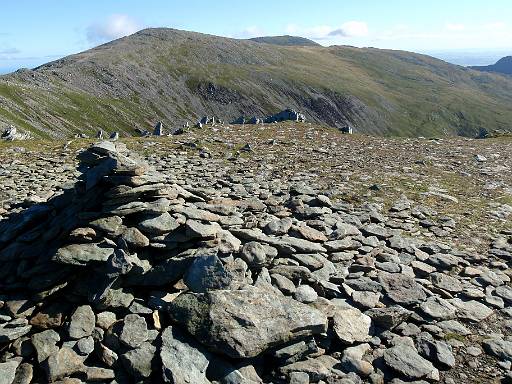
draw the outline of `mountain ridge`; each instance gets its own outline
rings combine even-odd
[[[125,134],[134,134],[135,127],[146,129],[161,119],[167,125],[177,125],[187,121],[193,121],[204,115],[214,115],[225,121],[231,121],[242,115],[263,117],[287,108],[301,110],[311,122],[339,127],[349,123],[359,132],[380,135],[420,136],[431,135],[458,135],[475,136],[482,127],[490,129],[510,129],[512,114],[508,107],[512,101],[512,81],[503,81],[501,76],[479,72],[449,64],[431,57],[410,52],[341,46],[284,46],[163,28],[144,30],[86,51],[47,63],[32,70],[25,70],[0,77],[0,124],[13,124],[40,137],[64,137],[83,132],[92,133],[99,129],[120,131]]]

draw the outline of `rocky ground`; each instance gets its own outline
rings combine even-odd
[[[0,383],[88,382],[255,383],[372,383],[395,382],[496,383],[512,379],[512,289],[510,284],[512,252],[512,139],[481,140],[453,139],[392,139],[343,135],[333,129],[290,123],[261,126],[208,127],[172,137],[129,139],[90,147],[92,141],[6,143],[0,149],[0,263]]]

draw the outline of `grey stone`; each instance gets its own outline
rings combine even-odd
[[[414,278],[401,274],[394,274],[383,272],[379,272],[378,279],[387,295],[389,298],[398,304],[408,305],[417,304],[425,300],[427,296],[421,287],[415,280]]]
[[[11,360],[6,362],[0,363],[0,384],[13,384],[16,375],[16,371],[20,363],[20,362],[15,360]]]
[[[483,304],[477,301],[473,300],[467,301],[463,301],[458,298],[448,300],[450,303],[457,308],[457,317],[462,319],[476,322],[480,322],[490,316],[494,311]]]
[[[128,347],[133,348],[137,348],[144,342],[148,339],[148,332],[146,320],[142,317],[138,315],[134,314],[130,314],[125,316],[119,338],[122,343]]]
[[[53,382],[80,372],[85,372],[85,367],[83,363],[83,359],[79,356],[71,349],[67,347],[63,347],[56,353],[48,357],[48,359],[43,362],[43,368],[45,369],[47,376],[49,382]]]
[[[499,359],[504,360],[512,361],[512,341],[508,341],[500,338],[493,338],[488,340],[484,340],[482,343],[483,348],[487,353],[496,357]]]
[[[185,225],[186,231],[186,235],[190,238],[211,238],[215,237],[217,233],[222,229],[217,223],[204,224],[198,221],[194,220],[187,220]]]
[[[94,351],[94,338],[91,336],[80,339],[77,343],[76,348],[77,350],[80,355],[87,356]]]
[[[37,354],[37,361],[40,363],[49,357],[50,355],[55,354],[59,351],[59,346],[58,348],[56,344],[61,340],[59,334],[55,331],[50,329],[39,333],[33,334],[31,337],[32,344]]]
[[[343,343],[352,344],[355,342],[363,342],[368,340],[371,323],[371,318],[357,309],[346,304],[341,307],[337,307],[334,313],[333,322],[333,329],[336,335]]]
[[[101,247],[97,244],[89,243],[91,244],[72,244],[59,249],[53,257],[53,260],[59,263],[81,266],[86,266],[100,262],[106,262],[114,252],[114,248]]]
[[[74,339],[78,339],[92,335],[95,325],[95,315],[91,307],[87,305],[85,305],[77,308],[72,315],[69,324],[68,331],[70,338]]]
[[[266,290],[249,286],[236,291],[219,290],[201,294],[186,293],[179,296],[169,305],[169,311],[172,318],[181,325],[199,341],[211,349],[234,358],[254,357],[271,347],[278,346],[302,337],[326,332],[327,320],[326,316],[319,311],[286,297],[278,295],[272,290]]]
[[[435,319],[444,320],[454,319],[456,316],[456,308],[446,300],[436,296],[431,296],[424,302],[420,304],[420,307],[423,312],[429,316]]]
[[[264,246],[257,242],[252,241],[244,244],[240,253],[240,257],[251,267],[260,267],[266,264],[267,258],[267,254]]]
[[[409,379],[423,379],[423,378],[435,380],[439,380],[439,373],[435,367],[427,360],[420,356],[414,348],[405,344],[401,344],[385,350],[383,355],[386,365]]]
[[[194,341],[186,338],[184,334],[174,327],[167,327],[162,334],[162,346],[160,352],[163,368],[163,380],[167,383],[186,383],[209,384],[210,382],[206,377],[206,370],[208,367],[211,356],[204,348]]]
[[[369,376],[374,370],[372,365],[370,362],[363,360],[363,356],[371,349],[370,345],[366,343],[351,347],[347,347],[343,352],[343,356],[341,362],[345,371],[350,372],[354,372],[364,377]]]
[[[373,323],[377,326],[386,330],[391,330],[393,329],[411,316],[412,312],[407,310],[400,306],[391,306],[383,308],[374,308],[366,311],[365,314],[371,318]]]
[[[216,255],[208,255],[206,256],[201,256],[196,258],[184,276],[184,281],[188,288],[194,292],[200,293],[215,289],[221,289],[229,287],[232,281],[232,278],[220,260]]]
[[[317,292],[310,286],[308,285],[301,285],[296,288],[296,289],[294,293],[294,298],[298,301],[306,304],[311,303],[317,300],[318,296]]]
[[[459,280],[452,276],[442,273],[432,273],[430,276],[432,282],[436,287],[453,293],[457,293],[462,291],[462,286]]]
[[[150,243],[149,239],[144,235],[136,228],[128,228],[123,232],[122,237],[130,247],[138,248],[147,247]]]
[[[288,245],[294,249],[299,253],[307,253],[322,252],[326,252],[326,249],[322,245],[306,240],[288,236],[282,236],[281,240],[283,244]]]
[[[283,235],[287,233],[290,229],[292,225],[292,221],[290,218],[286,217],[278,220],[273,220],[268,223],[265,227],[264,229],[267,234],[278,235]]]
[[[175,218],[171,216],[168,212],[165,212],[160,215],[148,218],[142,221],[138,224],[138,228],[143,232],[148,233],[154,235],[160,235],[171,232],[177,229],[180,225]]]
[[[155,359],[156,347],[147,342],[143,342],[140,346],[125,353],[120,356],[120,360],[125,368],[130,374],[130,375],[139,380],[141,379],[148,378],[151,374],[153,370],[153,363]]]
[[[0,343],[4,343],[15,340],[29,333],[32,327],[31,325],[28,325],[28,322],[24,321],[20,323],[13,321],[9,323],[0,324]]]
[[[100,327],[105,330],[109,328],[112,324],[116,322],[116,314],[112,312],[104,311],[106,312],[101,312],[96,315],[96,325]]]
[[[450,369],[455,367],[456,361],[452,351],[452,347],[448,344],[442,341],[436,340],[431,340],[421,337],[416,341],[417,348],[420,354],[431,361],[437,366],[442,369]]]

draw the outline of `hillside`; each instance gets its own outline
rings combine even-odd
[[[251,41],[262,43],[277,45],[286,46],[321,46],[321,45],[309,39],[301,37],[295,36],[283,35],[285,36],[269,36],[259,37],[248,39]]]
[[[512,56],[507,56],[497,61],[495,64],[487,66],[476,66],[470,67],[473,69],[485,72],[491,72],[504,74],[508,75],[512,75]]]
[[[25,70],[0,77],[0,127],[10,123],[41,137],[64,137],[80,132],[93,133],[99,128],[133,134],[135,128],[147,129],[158,120],[176,126],[204,115],[214,115],[228,122],[240,116],[266,116],[288,107],[301,110],[309,121],[335,126],[351,123],[358,132],[383,135],[425,136],[430,135],[476,135],[480,128],[495,129],[511,129],[512,80],[504,80],[502,76],[479,72],[446,63],[430,57],[408,52],[339,46],[285,46],[219,37],[170,29],[147,29],[132,35],[44,65],[33,70]]]

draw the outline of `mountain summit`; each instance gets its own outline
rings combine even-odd
[[[283,38],[271,38],[272,44],[248,40],[233,39],[165,28],[146,29],[87,51],[60,59],[31,70],[23,70],[0,77],[0,127],[12,124],[39,137],[61,137],[94,132],[101,128],[133,134],[135,129],[150,129],[158,121],[173,125],[195,120],[205,115],[215,116],[228,122],[241,117],[266,117],[289,107],[302,112],[308,121],[340,127],[350,124],[359,132],[383,135],[425,136],[430,135],[476,135],[480,129],[510,129],[512,94],[512,79],[459,67],[427,56],[409,52],[342,46],[282,45]]]
[[[495,64],[487,66],[476,66],[470,67],[473,69],[486,72],[491,72],[504,74],[508,75],[512,75],[512,56],[507,56],[497,61]]]

